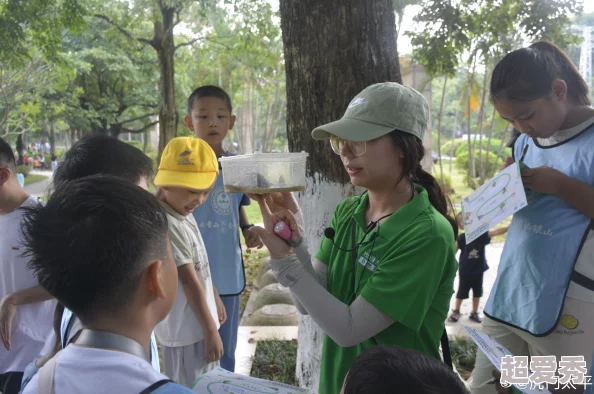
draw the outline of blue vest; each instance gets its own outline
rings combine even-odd
[[[222,172],[217,178],[214,188],[205,202],[194,210],[193,214],[199,227],[207,252],[213,282],[220,295],[239,295],[245,287],[245,276],[240,245],[239,228],[240,224],[239,217],[239,209],[244,195],[237,193],[226,193],[224,189]]]
[[[552,332],[558,323],[571,277],[584,240],[590,229],[591,219],[558,197],[551,195],[543,195],[515,214],[508,233],[499,266],[496,280],[485,308],[485,314],[494,319],[528,332],[536,336],[545,336]],[[576,136],[556,145],[543,147],[525,135],[520,136],[514,146],[514,157],[519,158],[525,145],[529,146],[523,162],[530,168],[548,166],[589,185],[594,185],[594,126],[590,126]]]

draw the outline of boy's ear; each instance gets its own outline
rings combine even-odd
[[[228,129],[231,130],[233,129],[236,119],[236,115],[231,115]]]
[[[149,264],[146,270],[146,274],[148,287],[148,290],[159,298],[164,299],[167,297],[167,293],[165,289],[164,282],[164,274],[163,276],[164,265],[163,261],[159,260],[155,260]]]
[[[184,118],[184,122],[188,128],[192,131],[194,131],[193,128],[193,124],[192,120],[190,116],[185,116]]]

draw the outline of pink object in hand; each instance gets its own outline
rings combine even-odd
[[[289,240],[292,236],[292,232],[289,226],[285,222],[281,221],[275,225],[274,232],[281,238],[285,240]]]

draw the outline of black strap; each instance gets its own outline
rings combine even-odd
[[[162,386],[168,383],[173,383],[173,381],[168,379],[163,379],[153,384],[142,391],[138,394],[147,394],[151,393],[155,391]]]
[[[591,279],[575,271],[572,272],[571,279],[572,281],[584,287],[589,290],[594,291],[594,280]]]
[[[444,330],[441,339],[441,344],[443,356],[443,360],[446,365],[451,368],[453,368],[450,349],[449,345],[449,341],[446,328],[444,326]]]

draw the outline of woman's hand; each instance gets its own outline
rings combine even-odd
[[[300,235],[297,223],[292,211],[281,204],[288,206],[298,207],[295,200],[284,196],[281,198],[275,198],[270,195],[251,195],[250,198],[258,202],[262,213],[264,224],[264,228],[253,226],[248,230],[257,233],[265,245],[268,249],[272,259],[280,259],[292,253],[292,248],[281,238],[274,233],[274,228],[279,221],[283,221],[290,226],[292,234],[292,240],[297,243],[301,237]],[[286,195],[291,193],[282,193]]]
[[[274,214],[278,212],[283,209],[286,209],[292,212],[294,215],[300,208],[293,194],[289,192],[279,192],[277,193],[264,194],[260,195],[248,194],[248,197],[253,200],[258,201],[258,199],[264,198],[271,212]]]

